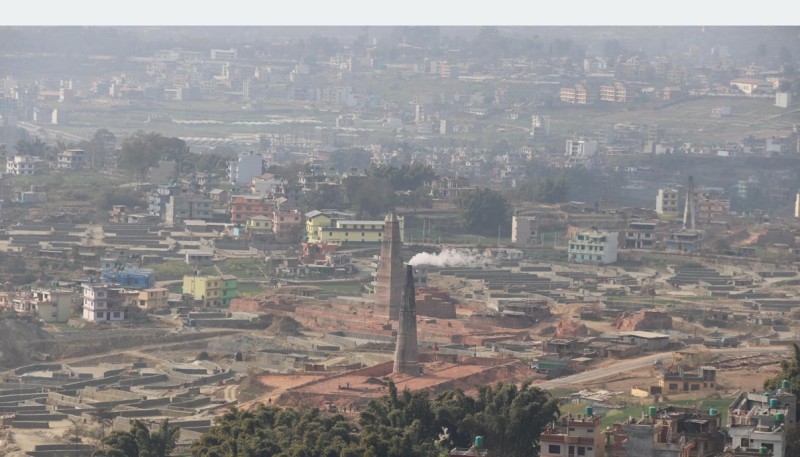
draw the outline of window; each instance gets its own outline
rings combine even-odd
[[[552,445],[552,444],[548,446],[548,453],[555,454],[560,454],[561,452],[560,445]]]
[[[593,433],[594,431],[594,429],[592,428],[588,428],[587,431],[587,433]]]
[[[104,314],[106,313],[103,312],[98,312],[97,315],[98,318],[104,318]]]
[[[669,386],[669,390],[677,390],[678,388],[678,384],[674,383],[670,383]]]
[[[691,386],[691,390],[694,391],[696,391],[700,389],[700,388],[699,384],[692,384]]]
[[[120,313],[118,312],[113,312],[112,317],[114,318],[118,318],[120,317]]]
[[[749,438],[743,437],[745,438],[741,438],[740,446],[743,448],[749,448],[750,442]]]
[[[586,454],[586,448],[584,447],[579,446],[577,449],[577,455],[580,456],[585,456]]]

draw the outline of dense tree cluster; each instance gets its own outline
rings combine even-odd
[[[363,173],[350,174],[342,178],[342,186],[321,186],[316,190],[307,192],[305,196],[306,206],[310,209],[350,209],[355,211],[359,218],[379,217],[400,205],[412,208],[429,207],[432,202],[428,185],[437,176],[432,168],[418,164],[404,165],[398,167],[392,165],[367,168]],[[273,167],[271,171],[282,173],[287,177],[298,170],[286,167]]]
[[[506,228],[510,225],[511,211],[510,205],[502,194],[489,188],[478,188],[471,191],[461,193],[456,199],[455,203],[458,210],[463,228],[470,233],[485,235],[496,235],[499,229]]]
[[[558,403],[543,391],[530,385],[499,384],[495,387],[482,386],[474,398],[459,390],[447,391],[432,399],[426,391],[398,392],[393,384],[389,384],[389,394],[373,401],[361,412],[358,424],[349,421],[340,414],[323,413],[316,409],[304,411],[262,405],[254,411],[230,410],[192,447],[192,455],[203,457],[285,457],[294,456],[317,457],[437,457],[443,455],[453,446],[469,447],[475,436],[485,436],[485,447],[496,454],[511,457],[527,457],[536,452],[540,435],[545,426],[559,416]]]
[[[142,131],[138,131],[123,141],[118,158],[118,167],[135,175],[141,179],[145,179],[150,168],[157,166],[160,160],[176,160],[180,164],[183,160],[187,151],[185,142],[177,138],[166,137],[154,132],[146,133]]]
[[[103,440],[103,449],[93,452],[92,457],[169,457],[176,447],[180,432],[180,427],[170,424],[168,419],[161,423],[157,431],[150,431],[142,421],[135,420],[129,431],[122,432],[116,431]]]

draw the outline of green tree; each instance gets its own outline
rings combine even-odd
[[[496,191],[486,188],[478,188],[474,190],[462,193],[457,198],[455,203],[458,210],[463,228],[471,233],[487,235],[496,235],[499,227],[508,227],[510,223],[511,208],[503,195]]]
[[[160,154],[151,138],[142,131],[138,131],[123,141],[118,157],[118,167],[135,175],[143,181],[147,176],[149,169],[157,165],[160,158]]]
[[[428,187],[421,187],[413,191],[405,191],[397,194],[396,202],[398,207],[399,206],[410,208],[415,212],[416,212],[418,208],[431,208],[433,205],[433,200],[431,196],[431,189]]]
[[[398,191],[413,191],[430,183],[437,175],[430,166],[415,163],[410,165],[404,164],[398,167],[392,165],[388,166],[381,166],[370,169],[367,175],[387,180],[393,190]]]
[[[525,457],[537,454],[541,433],[547,425],[558,418],[560,414],[557,401],[540,389],[527,382],[519,387],[513,384],[499,384],[495,386],[480,386],[476,402],[477,412],[465,415],[459,430],[467,431],[469,436],[485,436],[485,446],[495,455],[502,455],[512,457]]]
[[[330,166],[334,167],[338,172],[343,173],[349,172],[353,170],[363,170],[369,168],[372,158],[372,154],[367,150],[359,148],[351,148],[349,149],[341,149],[334,152],[331,156],[329,162]]]
[[[343,203],[342,186],[338,185],[324,185],[315,190],[308,192],[304,194],[305,204],[308,209],[343,209]]]
[[[555,203],[567,201],[569,190],[569,185],[565,176],[560,174],[558,177],[549,176],[537,182],[534,187],[534,196],[536,201],[546,203]]]
[[[29,155],[44,158],[48,156],[52,149],[48,144],[43,141],[38,136],[31,139],[21,139],[16,143],[15,147],[17,154],[24,155]]]
[[[233,408],[218,419],[217,423],[192,446],[192,455],[198,457],[227,457],[294,456],[323,457],[345,455],[354,448],[356,427],[340,415],[324,414],[317,409],[302,411],[263,405],[253,411],[246,411]]]
[[[118,158],[118,167],[134,174],[140,179],[145,179],[150,168],[157,166],[161,159],[172,160],[181,163],[188,151],[185,142],[177,138],[168,138],[154,132],[148,133],[138,131],[123,141]]]
[[[395,195],[391,188],[387,187],[384,180],[371,176],[364,179],[359,187],[355,191],[350,203],[352,208],[356,210],[359,218],[373,217],[377,217],[393,209]]]
[[[135,420],[128,432],[114,432],[103,440],[105,449],[93,453],[93,457],[168,457],[175,449],[181,429],[167,420],[162,421],[157,431],[152,432],[141,420]]]

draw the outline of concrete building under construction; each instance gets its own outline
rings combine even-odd
[[[393,211],[386,215],[381,251],[378,262],[377,279],[375,298],[376,310],[387,314],[390,320],[398,320],[400,315],[401,293],[403,289],[403,260],[401,256],[402,242],[398,218]]]

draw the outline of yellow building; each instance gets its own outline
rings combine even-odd
[[[167,307],[167,303],[169,292],[167,288],[151,288],[145,289],[139,291],[137,299],[137,303],[140,308],[148,310],[159,309]]]
[[[343,220],[335,222],[335,226],[323,227],[318,230],[319,241],[325,243],[343,245],[350,244],[381,243],[383,239],[384,225],[384,221]],[[398,216],[399,222],[401,240],[404,239],[404,218]]]
[[[209,307],[212,306],[221,306],[223,296],[222,292],[223,288],[223,281],[221,277],[217,276],[198,276],[188,275],[183,277],[183,293],[192,295],[195,300],[202,301],[203,306]]]
[[[320,211],[315,210],[309,212],[304,215],[306,220],[306,240],[310,243],[317,243],[321,241],[319,234],[321,230],[330,226],[332,219]]]
[[[273,222],[271,217],[260,215],[254,216],[248,219],[246,223],[246,231],[249,233],[271,233],[273,229]]]

